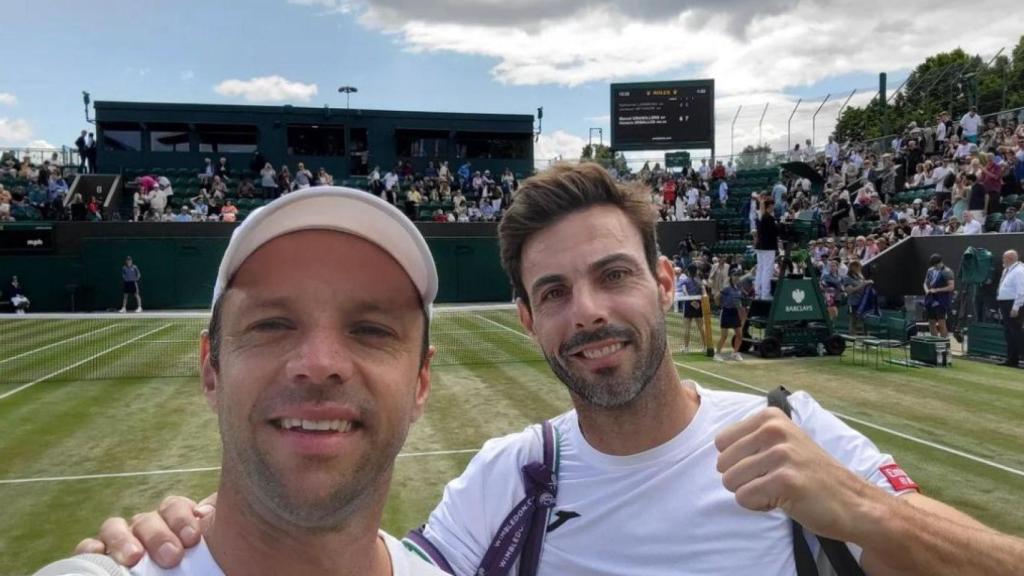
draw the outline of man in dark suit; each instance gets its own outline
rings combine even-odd
[[[86,130],[82,130],[80,136],[75,141],[75,145],[77,149],[79,157],[78,171],[83,174],[86,170],[87,147],[86,144]]]

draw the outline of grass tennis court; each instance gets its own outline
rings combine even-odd
[[[216,488],[219,447],[215,417],[206,408],[195,375],[195,339],[204,317],[127,316],[0,321],[0,574],[25,574],[70,551],[80,538],[94,533],[103,518],[151,509],[168,493],[204,496]],[[712,388],[751,392],[779,385],[810,391],[827,408],[856,420],[848,421],[893,455],[929,495],[947,502],[1004,531],[1024,536],[1024,429],[1024,379],[1019,371],[961,360],[948,369],[909,369],[888,365],[878,370],[827,357],[720,363],[694,353],[675,355],[680,375]],[[462,309],[437,313],[432,336],[439,349],[431,398],[425,417],[413,430],[397,466],[383,528],[397,535],[422,522],[440,496],[444,484],[459,473],[483,441],[562,412],[570,406],[569,397],[521,330],[512,309]],[[682,330],[678,315],[670,317],[670,341],[677,350]]]

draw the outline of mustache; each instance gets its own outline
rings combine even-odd
[[[261,413],[267,413],[289,407],[331,404],[345,405],[357,411],[361,419],[374,411],[374,402],[351,392],[351,387],[333,382],[324,383],[292,385],[275,390],[265,395],[259,402]]]
[[[621,326],[608,325],[597,329],[585,332],[578,332],[559,346],[559,355],[563,357],[569,355],[570,351],[586,345],[604,340],[613,339],[628,341],[635,340],[635,331]]]

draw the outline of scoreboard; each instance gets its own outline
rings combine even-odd
[[[714,79],[681,81],[611,84],[611,147],[616,150],[689,149],[710,149],[714,147]]]

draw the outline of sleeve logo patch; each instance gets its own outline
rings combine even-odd
[[[896,491],[915,490],[920,491],[919,487],[900,466],[894,463],[880,467],[881,472]]]

